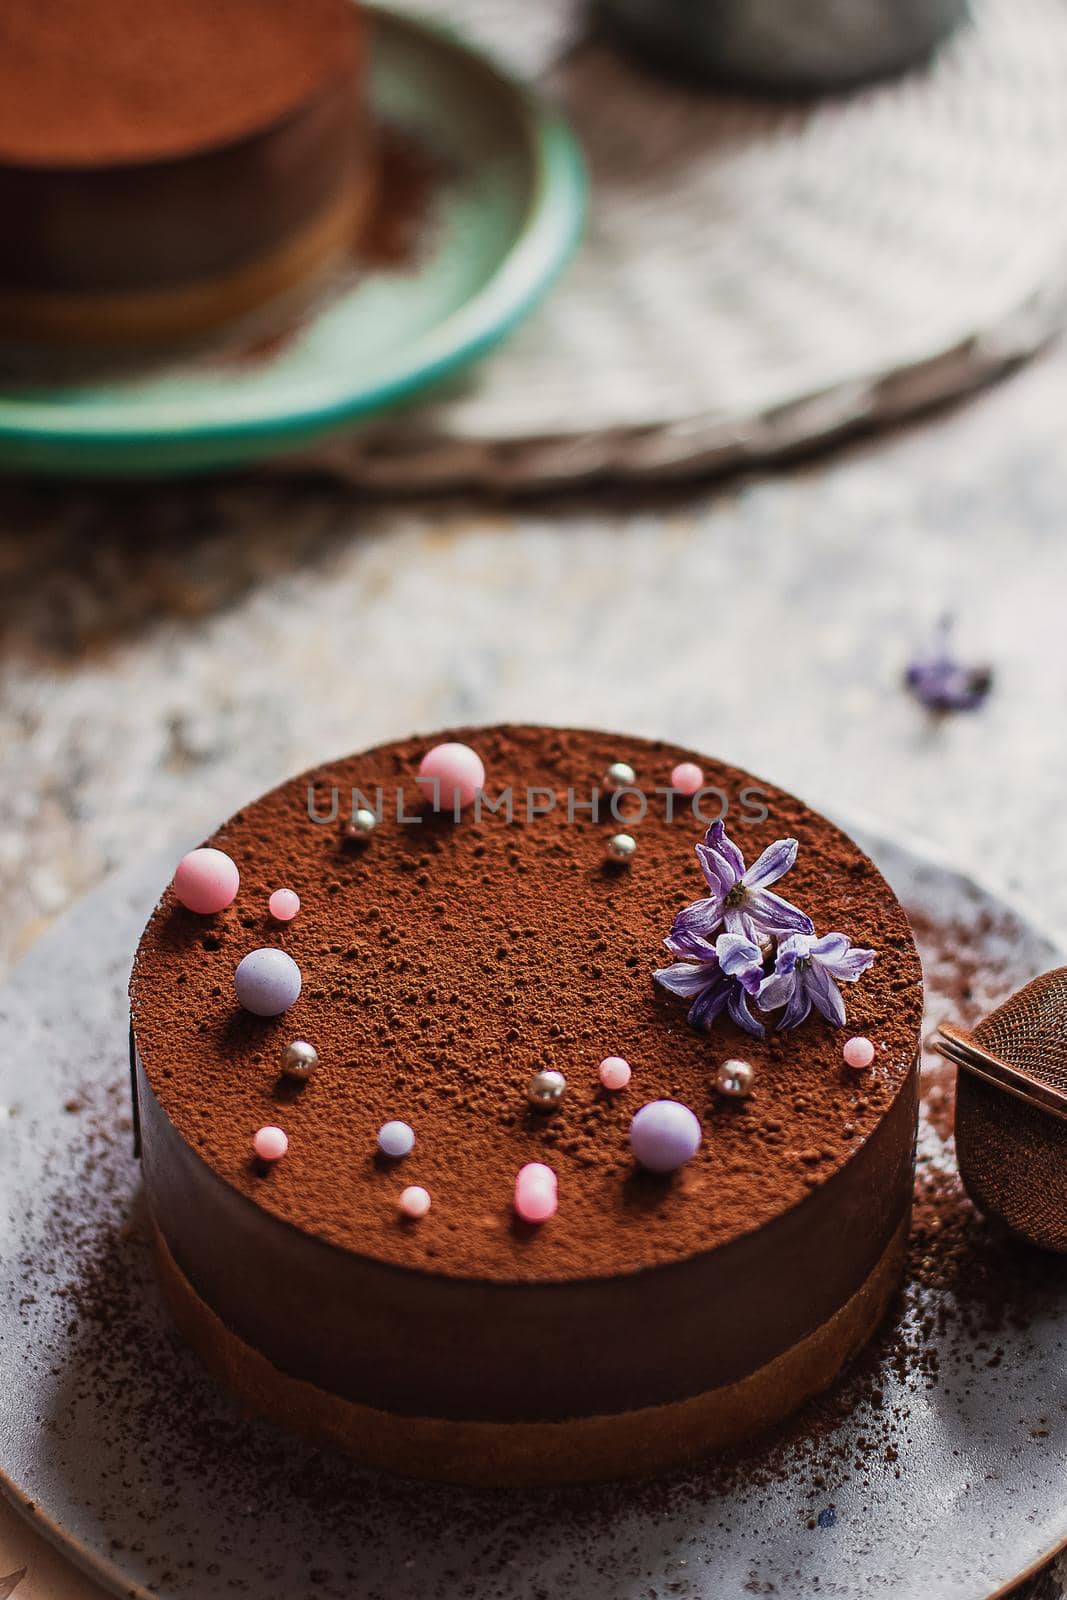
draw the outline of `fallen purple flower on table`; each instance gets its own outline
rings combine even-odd
[[[721,819],[708,829],[703,843],[695,847],[711,895],[692,904],[677,914],[665,943],[670,951],[683,959],[708,960],[715,936],[723,929],[758,943],[761,938],[776,937],[792,932],[813,933],[812,919],[768,888],[788,872],[797,857],[797,840],[781,839],[766,848],[751,868],[746,868],[741,852],[727,836]]]
[[[782,941],[778,948],[773,972],[762,981],[758,994],[758,1004],[764,1012],[783,1008],[777,1027],[781,1030],[795,1027],[805,1020],[813,1007],[834,1026],[843,1026],[846,1019],[844,1003],[837,984],[841,982],[855,982],[876,960],[875,950],[852,947],[844,933],[830,933],[817,939],[808,935],[793,935]]]
[[[763,956],[759,945],[742,935],[726,933],[720,935],[713,946],[706,946],[710,953],[701,959],[678,962],[654,973],[654,981],[669,992],[692,1002],[687,1015],[688,1022],[695,1028],[708,1028],[724,1010],[738,1026],[754,1036],[763,1037],[764,1026],[748,1011],[748,998],[757,994],[764,980]]]
[[[993,677],[991,669],[985,666],[966,666],[956,659],[951,649],[952,619],[946,616],[939,620],[932,645],[928,652],[912,661],[905,674],[905,685],[915,698],[930,711],[938,713],[973,710],[983,703],[992,687]]]

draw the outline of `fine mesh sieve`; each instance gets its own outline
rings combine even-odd
[[[974,1203],[1037,1246],[1067,1253],[1067,966],[1042,975],[1017,992],[969,1033],[946,1022],[938,1029],[933,1042],[941,1054],[957,1065],[955,1128],[957,1158],[961,1177]]]

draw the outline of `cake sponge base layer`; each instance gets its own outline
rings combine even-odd
[[[680,1401],[618,1413],[550,1422],[505,1423],[406,1416],[347,1400],[286,1374],[229,1329],[196,1292],[176,1262],[157,1223],[153,1228],[156,1260],[165,1299],[178,1328],[215,1377],[256,1412],[315,1441],[337,1446],[366,1466],[404,1475],[484,1487],[533,1487],[647,1476],[673,1468],[762,1432],[828,1387],[846,1362],[865,1344],[883,1319],[903,1272],[910,1216],[905,1216],[878,1262],[853,1296],[816,1330],[770,1362],[737,1382]]]

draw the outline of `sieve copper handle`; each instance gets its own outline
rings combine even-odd
[[[958,1067],[979,1077],[1029,1104],[1067,1121],[1067,1093],[1037,1080],[982,1048],[971,1035],[949,1023],[943,1023],[936,1029],[931,1042],[935,1050]]]

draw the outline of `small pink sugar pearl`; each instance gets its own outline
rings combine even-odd
[[[254,1136],[253,1147],[256,1155],[261,1161],[272,1163],[282,1159],[287,1153],[289,1146],[288,1136],[281,1128],[269,1125],[260,1128]]]
[[[558,1209],[558,1188],[556,1176],[552,1169],[541,1163],[534,1162],[523,1165],[516,1177],[514,1202],[516,1212],[525,1221],[536,1224],[545,1223]]]
[[[220,850],[204,847],[189,852],[179,862],[173,881],[174,892],[181,904],[194,913],[202,915],[214,914],[228,907],[236,897],[240,881],[237,867],[230,857]]]
[[[450,811],[464,808],[471,804],[477,792],[485,786],[485,769],[482,760],[472,748],[457,742],[446,742],[432,748],[424,757],[419,767],[418,781],[435,809]]]
[[[696,764],[692,762],[682,762],[675,766],[671,773],[671,787],[685,796],[691,796],[701,789],[704,783],[704,775],[702,769]]]
[[[609,1056],[600,1063],[598,1071],[600,1081],[604,1088],[610,1091],[619,1091],[626,1087],[630,1081],[632,1073],[629,1063],[623,1058],[616,1056]]]
[[[875,1046],[869,1038],[862,1036],[854,1036],[846,1041],[843,1047],[843,1057],[847,1066],[853,1069],[860,1070],[869,1067],[875,1058]]]
[[[298,895],[294,890],[287,888],[281,888],[272,892],[269,898],[268,905],[270,914],[276,921],[287,922],[293,919],[300,910],[300,900]]]
[[[402,1217],[414,1220],[420,1219],[427,1214],[431,1206],[431,1196],[425,1188],[418,1186],[409,1186],[404,1189],[399,1198],[399,1209]]]

